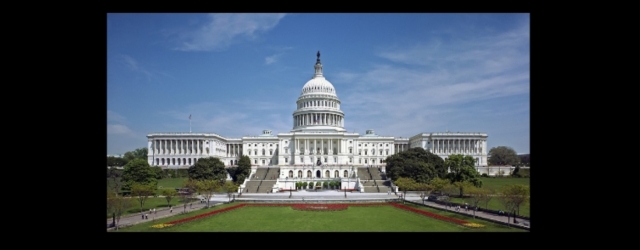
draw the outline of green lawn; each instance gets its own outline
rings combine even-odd
[[[192,216],[233,205],[239,204],[232,203],[198,211],[150,222],[143,223],[127,228],[121,229],[120,232],[526,232],[526,230],[517,229],[469,217],[422,207],[418,208],[484,225],[486,227],[473,229],[448,222],[437,220],[432,218],[389,206],[361,207],[350,207],[346,210],[329,212],[300,211],[294,210],[290,207],[246,207],[163,229],[155,229],[150,226]]]
[[[483,183],[482,187],[485,188],[491,189],[495,191],[499,191],[503,186],[510,184],[518,184],[528,186],[530,186],[530,178],[499,177],[495,178],[487,177],[481,177],[482,183]],[[480,208],[486,208],[494,210],[503,210],[505,209],[496,197],[489,201],[487,208],[484,204],[480,204]],[[525,204],[520,207],[520,215],[528,217],[530,216],[530,204]],[[465,198],[453,198],[451,202],[460,203],[472,203]]]
[[[530,178],[524,178],[502,177],[498,177],[494,178],[488,177],[481,177],[482,183],[483,183],[482,187],[485,188],[496,190],[496,191],[501,189],[504,185],[513,184],[519,184],[523,185],[530,186]]]

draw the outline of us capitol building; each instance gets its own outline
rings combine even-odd
[[[354,167],[373,166],[383,167],[385,157],[416,147],[421,147],[445,159],[452,154],[469,155],[476,159],[476,166],[487,166],[487,133],[455,132],[419,133],[409,138],[376,135],[373,130],[367,130],[365,134],[350,133],[344,128],[345,115],[341,108],[341,102],[334,87],[323,75],[323,68],[318,51],[314,75],[302,88],[301,93],[296,102],[297,108],[293,113],[292,131],[275,135],[269,130],[263,130],[261,135],[238,138],[229,138],[213,133],[169,132],[148,134],[148,161],[151,166],[160,166],[164,168],[187,168],[203,157],[217,157],[228,166],[235,166],[242,155],[247,155],[251,160],[253,172],[258,167],[278,167],[282,170],[279,178],[298,177],[322,177],[347,177],[347,173],[352,173]]]

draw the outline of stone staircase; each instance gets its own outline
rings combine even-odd
[[[277,179],[280,173],[280,168],[278,167],[269,167],[265,169],[267,170],[262,169],[258,169],[256,173],[260,179],[260,182],[256,190],[257,193],[267,193],[271,191],[273,187],[276,183],[276,179]],[[257,172],[261,170],[265,170],[260,172],[260,176]],[[264,172],[264,175],[261,174]]]
[[[360,178],[360,180],[371,180],[372,178],[368,171],[368,168],[363,167],[359,167],[361,168],[358,168],[357,173],[358,178]]]
[[[377,168],[360,167],[362,168],[358,168],[358,175],[363,185],[364,189],[363,189],[365,193],[385,193],[391,191],[390,182],[386,179],[386,175]]]

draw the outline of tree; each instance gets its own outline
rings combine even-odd
[[[403,199],[403,204],[406,197],[406,192],[409,190],[413,190],[417,184],[416,181],[410,178],[402,177],[401,177],[394,181],[394,184],[399,187],[404,194]]]
[[[188,171],[189,179],[200,180],[216,180],[221,183],[225,181],[227,177],[227,171],[225,170],[224,163],[217,158],[213,157],[206,158],[202,158],[198,159],[196,163],[190,167],[189,167]]]
[[[437,177],[444,178],[446,173],[446,169],[444,166],[444,162],[442,158],[430,152],[424,150],[423,148],[417,147],[389,156],[385,159],[386,165],[386,174],[394,183],[398,178],[402,177],[414,179],[417,183],[429,183],[430,180]]]
[[[140,208],[141,214],[143,211],[143,205],[147,198],[155,194],[155,190],[156,190],[155,186],[152,186],[148,184],[137,183],[133,183],[131,186],[131,195],[137,198],[140,204]]]
[[[119,157],[109,156],[107,156],[107,166],[110,167],[121,167],[125,165],[128,161],[123,158]]]
[[[494,190],[486,188],[483,188],[481,189],[487,192],[481,192],[477,194],[479,196],[480,202],[481,204],[485,204],[485,209],[488,209],[488,204],[493,197],[494,193],[495,193]]]
[[[511,205],[513,209],[513,213],[517,212],[519,216],[519,209],[521,205],[525,204],[529,201],[530,195],[530,188],[524,185],[514,184],[508,184],[503,187],[502,194],[508,198]]]
[[[150,185],[157,188],[157,183],[156,174],[151,168],[146,160],[140,159],[135,159],[130,161],[125,165],[123,174],[122,179],[124,183],[123,188],[130,190],[133,183],[138,183],[146,185]]]
[[[517,156],[521,159],[520,160],[521,165],[528,166],[530,166],[530,154],[522,154]]]
[[[459,188],[455,186],[452,184],[448,184],[444,186],[442,192],[446,194],[443,197],[444,201],[448,203],[450,208],[451,207],[452,207],[451,201],[453,196],[458,192]]]
[[[206,179],[204,180],[196,180],[196,184],[198,192],[203,196],[206,201],[206,207],[209,207],[209,202],[212,197],[213,197],[215,192],[219,190],[221,186],[219,181],[215,180]]]
[[[512,148],[504,146],[494,147],[494,148],[490,149],[489,154],[490,155],[488,160],[489,164],[494,165],[517,165],[520,161],[520,159],[516,153]]]
[[[117,192],[109,191],[107,193],[107,213],[114,213],[114,225],[117,231],[119,227],[119,221],[123,213],[130,208],[134,206],[134,204],[132,200],[128,198],[120,196],[117,196]]]
[[[435,178],[428,183],[432,186],[434,192],[436,192],[440,194],[442,194],[445,187],[450,184],[450,180],[447,179]]]
[[[121,178],[122,172],[114,167],[109,167],[107,170],[107,175],[110,180],[111,180],[110,184],[112,189],[107,191],[111,191],[114,196],[118,198],[118,193],[123,184],[122,185],[122,180]],[[113,216],[113,222],[115,225],[116,221],[116,216],[115,211],[114,209]]]
[[[465,183],[469,183],[476,187],[482,187],[482,182],[480,179],[480,175],[474,166],[475,164],[475,159],[470,156],[464,156],[459,154],[455,154],[449,156],[445,161],[445,166],[451,171],[446,177],[453,183],[459,183],[457,186],[459,187],[460,195],[461,197],[463,195],[464,187],[470,186]]]
[[[151,168],[155,175],[155,178],[158,180],[162,179],[164,176],[164,172],[162,168],[158,166],[153,166]]]
[[[472,207],[476,207],[473,210],[473,217],[475,220],[475,212],[477,209],[479,204],[485,200],[485,197],[490,197],[489,195],[490,193],[488,189],[473,187],[475,186],[471,186],[471,187],[467,189],[468,194],[470,195],[468,199]]]
[[[235,172],[235,175],[232,177],[235,183],[239,185],[240,184],[244,183],[244,180],[250,175],[251,171],[251,162],[249,157],[243,154],[238,162],[238,166]]]
[[[415,187],[415,191],[416,190],[421,192],[420,196],[423,202],[424,205],[425,201],[430,194],[433,189],[433,186],[429,184],[423,183],[416,183]]]
[[[171,205],[171,203],[170,203],[173,197],[175,197],[177,195],[177,191],[174,189],[163,189],[161,193],[165,198],[167,200],[169,208]]]
[[[231,200],[231,196],[232,198],[233,193],[237,192],[238,188],[238,185],[235,184],[231,181],[225,181],[225,182],[222,186],[222,191],[226,193],[229,199],[229,203]]]
[[[459,192],[459,197],[464,197],[464,196],[465,191],[471,187],[475,187],[471,182],[467,181],[456,181],[458,182],[454,182],[451,184],[458,188]]]

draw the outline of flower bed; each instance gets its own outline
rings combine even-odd
[[[400,204],[395,203],[391,203],[391,205],[397,208],[398,208],[410,211],[415,213],[420,214],[431,217],[437,219],[450,222],[469,227],[482,227],[483,225],[475,223],[471,223],[463,220],[453,218],[440,215],[430,212],[410,207]]]
[[[338,211],[345,210],[349,207],[348,206],[347,204],[294,204],[290,206],[295,210],[308,211]]]
[[[232,210],[243,207],[247,204],[240,204],[234,206],[221,209],[205,213],[199,215],[186,218],[169,222],[165,224],[169,224],[174,225],[198,219],[217,214]]]

